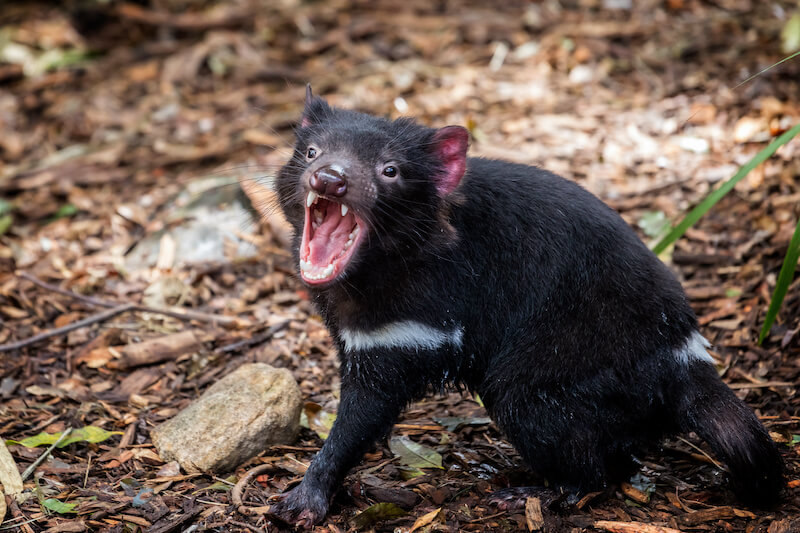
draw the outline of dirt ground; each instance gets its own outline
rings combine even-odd
[[[0,7],[0,346],[71,325],[73,330],[0,353],[0,437],[12,440],[92,425],[113,433],[99,442],[79,441],[54,450],[25,482],[31,496],[21,503],[10,497],[0,531],[71,532],[274,531],[261,514],[241,514],[230,489],[251,469],[265,463],[273,467],[245,483],[243,504],[256,507],[300,479],[336,409],[338,384],[336,355],[286,252],[286,230],[264,188],[291,151],[292,126],[299,118],[306,82],[335,105],[391,117],[410,115],[429,125],[461,124],[472,132],[471,153],[543,166],[576,181],[616,208],[648,243],[779,133],[800,121],[800,61],[790,61],[738,86],[782,57],[780,34],[797,2],[749,0],[587,0],[489,3],[458,0],[358,1],[73,0],[64,2],[4,1]],[[787,462],[789,486],[784,500],[772,510],[747,509],[737,502],[705,445],[693,436],[672,439],[641,457],[642,472],[630,482],[547,511],[543,531],[800,533],[800,279],[792,283],[778,320],[761,347],[756,341],[785,252],[800,213],[800,141],[794,139],[753,172],[663,257],[682,280],[724,380],[760,415]],[[393,432],[437,452],[444,465],[409,479],[385,442],[348,476],[321,531],[517,531],[533,526],[524,511],[499,511],[485,499],[492,490],[525,483],[531,476],[473,396],[456,392],[412,405]],[[294,445],[275,447],[221,476],[187,474],[159,457],[151,442],[150,429],[179,412],[218,378],[253,360],[290,369],[301,386],[308,422]],[[148,362],[121,365],[123,349],[189,330],[194,340]],[[28,467],[46,448],[8,444],[19,471]],[[390,519],[370,506],[391,502],[405,514]]]

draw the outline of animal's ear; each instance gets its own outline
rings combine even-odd
[[[435,155],[441,163],[442,172],[435,177],[437,188],[440,196],[445,196],[457,188],[466,170],[466,157],[469,139],[469,131],[461,126],[447,126],[436,131],[433,137],[432,145]]]
[[[322,117],[330,111],[330,108],[325,100],[320,97],[315,97],[312,93],[310,82],[306,87],[305,105],[301,122],[301,127],[307,127],[318,122]]]

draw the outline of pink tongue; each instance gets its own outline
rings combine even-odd
[[[313,235],[309,243],[309,250],[308,261],[313,265],[323,268],[332,263],[344,247],[355,224],[355,220],[352,214],[348,213],[345,217],[340,216],[340,204],[330,203],[327,207],[321,224],[316,230],[312,230]]]

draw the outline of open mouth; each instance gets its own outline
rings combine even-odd
[[[305,220],[300,251],[300,274],[304,281],[313,286],[329,282],[343,272],[361,241],[364,233],[357,217],[346,205],[320,196],[311,190],[306,197]]]

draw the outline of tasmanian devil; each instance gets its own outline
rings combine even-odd
[[[293,253],[300,279],[305,283],[339,350],[341,381],[341,402],[333,429],[299,485],[276,501],[270,513],[287,522],[305,526],[322,521],[343,478],[377,440],[388,434],[404,406],[430,392],[455,384],[479,393],[489,413],[531,468],[550,482],[574,489],[594,489],[630,475],[634,450],[668,433],[695,431],[729,467],[734,491],[746,502],[761,504],[776,500],[784,484],[782,459],[754,413],[719,379],[694,314],[678,281],[614,211],[576,184],[539,168],[502,161],[467,157],[468,131],[455,125],[433,130],[405,118],[393,121],[332,107],[308,89],[294,154],[275,179],[280,205],[294,229]]]

